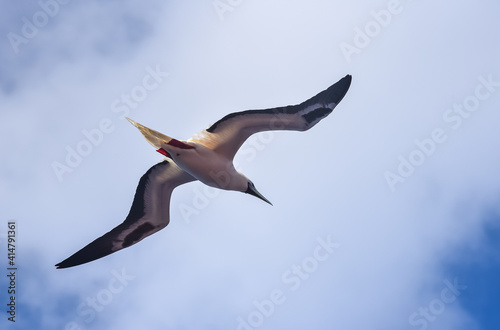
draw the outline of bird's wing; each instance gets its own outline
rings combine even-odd
[[[248,137],[255,133],[270,130],[291,130],[304,131],[309,129],[332,112],[346,94],[351,84],[351,76],[347,75],[332,86],[306,101],[297,105],[261,110],[250,110],[228,114],[205,130],[198,133],[189,140],[190,141],[199,143],[231,159],[232,159],[238,150]]]
[[[169,222],[169,207],[171,194],[174,188],[182,184],[195,180],[192,176],[182,170],[171,159],[166,159],[150,168],[141,178],[138,185],[130,211],[124,222],[56,265],[57,268],[66,268],[86,263],[100,258],[132,245],[160,230],[167,226]]]

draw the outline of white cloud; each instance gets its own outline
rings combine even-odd
[[[15,86],[2,101],[1,120],[4,124],[0,149],[3,155],[0,205],[7,218],[19,221],[20,251],[38,250],[36,267],[25,269],[19,284],[27,294],[20,297],[36,313],[44,313],[44,325],[59,329],[76,318],[78,324],[94,329],[108,328],[237,329],[238,316],[245,318],[276,289],[284,292],[286,298],[263,323],[261,329],[313,328],[318,329],[419,329],[408,322],[411,314],[440,295],[444,281],[456,278],[443,264],[456,258],[463,245],[479,246],[487,219],[484,212],[496,204],[500,183],[496,174],[499,165],[497,128],[500,93],[495,93],[456,130],[450,129],[441,116],[448,109],[473,93],[480,75],[500,80],[496,65],[500,49],[491,40],[498,40],[498,29],[492,29],[496,4],[405,2],[405,10],[348,64],[338,45],[352,37],[353,28],[370,18],[370,11],[388,7],[385,1],[344,4],[321,0],[308,2],[244,1],[221,22],[210,2],[186,3],[172,2],[160,7],[115,2],[68,5],[17,57],[4,55],[2,84],[15,81]],[[302,102],[348,73],[354,74],[352,88],[335,112],[308,133],[276,132],[250,162],[247,155],[238,155],[242,170],[273,203],[274,208],[243,194],[222,192],[186,224],[179,209],[180,203],[191,204],[200,183],[192,183],[175,190],[171,207],[172,220],[168,228],[129,249],[84,266],[58,272],[51,266],[124,220],[140,176],[160,158],[133,128],[110,110],[113,101],[142,82],[146,67],[159,65],[170,75],[130,114],[135,120],[183,140],[229,112]],[[437,126],[446,129],[448,139],[392,193],[384,178],[384,172],[398,167],[398,155],[408,155],[415,147],[414,139],[426,139]],[[52,161],[64,161],[67,146],[75,147],[85,136],[80,131],[94,129],[103,118],[110,118],[115,128],[61,184],[51,169]],[[110,284],[110,270],[124,268],[136,278],[89,325],[76,314],[77,306]],[[342,246],[293,292],[282,280],[283,273],[310,256],[319,237],[330,236]],[[431,329],[474,329],[478,327],[460,297],[427,327]],[[11,12],[18,18],[34,8]],[[19,22],[10,18],[8,28],[19,28]],[[31,283],[34,278],[43,279],[43,288]],[[476,24],[462,24],[465,15]],[[20,252],[20,263],[31,259]]]

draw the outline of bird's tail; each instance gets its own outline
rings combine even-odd
[[[131,119],[127,117],[125,118],[137,128],[151,145],[157,149],[161,148],[162,147],[162,143],[166,143],[171,142],[172,138],[138,123]]]
[[[174,139],[159,132],[149,128],[134,121],[127,117],[125,118],[136,127],[142,134],[151,145],[160,153],[166,156],[171,158],[170,155],[166,149],[165,145],[167,145],[183,149],[192,149],[193,147],[181,141]]]

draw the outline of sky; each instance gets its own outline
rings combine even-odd
[[[274,329],[398,329],[481,330],[498,329],[500,253],[500,129],[500,46],[500,2],[489,0],[398,1],[276,0],[114,1],[43,0],[28,2],[0,2],[0,153],[0,283],[1,329]],[[333,113],[307,132],[267,132],[251,136],[234,159],[237,166],[275,206],[242,193],[215,190],[196,181],[176,188],[172,197],[169,226],[128,249],[78,267],[57,270],[54,265],[122,222],[129,210],[139,178],[161,158],[124,116],[178,139],[186,139],[231,112],[297,104],[327,88],[348,73],[354,77],[349,92]],[[8,240],[9,223],[15,228],[14,273],[10,279]],[[14,315],[9,314],[11,297],[15,300]]]

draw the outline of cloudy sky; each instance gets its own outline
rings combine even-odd
[[[38,2],[2,2],[0,13],[0,74],[1,168],[0,192],[1,328],[15,329],[423,329],[498,329],[500,206],[500,129],[500,22],[498,1],[324,0],[71,1],[42,0]],[[56,270],[54,265],[125,220],[140,176],[162,158],[122,116],[183,140],[231,112],[300,103],[348,74],[354,76],[350,91],[333,113],[309,132],[271,132],[252,136],[236,157],[238,167],[275,206],[241,193],[213,190],[196,181],[175,189],[171,203],[171,222],[166,229],[123,251],[75,268]],[[15,323],[9,320],[8,225],[14,221],[16,229]]]

